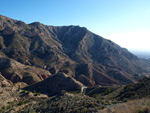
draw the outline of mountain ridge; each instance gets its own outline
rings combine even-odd
[[[21,21],[14,20],[8,17],[0,16],[0,51],[4,56],[15,60],[23,64],[37,67],[42,68],[47,70],[51,73],[56,74],[59,72],[64,72],[69,75],[73,77],[85,85],[89,86],[100,85],[108,85],[123,84],[132,83],[141,78],[146,76],[140,73],[146,73],[145,67],[143,62],[134,55],[127,50],[121,47],[113,42],[95,34],[88,30],[84,27],[74,26],[47,26],[38,22],[34,22],[30,24],[27,24]],[[140,74],[135,77],[134,74]]]

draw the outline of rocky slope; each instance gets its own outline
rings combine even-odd
[[[16,90],[19,88],[25,87],[28,85],[22,82],[21,84],[21,82],[14,85],[13,84],[10,80],[8,80],[3,76],[0,74],[0,110],[1,108],[1,107],[5,106],[9,103],[14,101],[18,101],[20,99],[19,92]]]
[[[145,97],[149,97],[150,93],[150,89],[149,91],[150,87],[150,78],[144,77],[146,78],[144,78],[136,83],[137,84],[131,84],[126,86],[123,90],[124,91],[121,91],[119,96],[117,96],[121,99],[126,99],[124,98],[129,99],[136,99]]]
[[[5,56],[14,60],[21,63],[18,65],[30,65],[27,67],[31,68],[34,66],[48,70],[50,73],[55,74],[59,72],[63,72],[70,76],[71,76],[82,83],[87,86],[104,85],[121,84],[125,84],[134,82],[141,77],[139,75],[135,77],[134,75],[141,73],[146,72],[145,67],[143,62],[134,55],[129,52],[126,49],[122,48],[113,42],[95,34],[83,27],[75,26],[47,26],[40,23],[36,22],[29,24],[6,17],[0,15],[0,50],[1,56]],[[3,73],[3,69],[0,70],[4,76],[7,76],[8,69]],[[13,76],[13,73],[8,78],[10,81]],[[42,77],[38,77],[39,80]],[[45,76],[41,79],[46,78]],[[21,76],[22,76],[22,74],[18,74]],[[15,82],[19,80],[14,80]]]
[[[45,95],[39,93],[32,89],[36,89],[38,91],[42,91],[46,92],[47,91],[50,95],[55,93],[52,91],[60,91],[61,88],[65,88],[69,86],[70,83],[72,88],[73,85],[78,89],[78,87],[82,86],[81,84],[77,82],[73,79],[62,73],[49,77],[48,79],[47,79],[41,82],[31,85],[23,89],[28,89],[27,91],[19,89],[16,86],[18,86],[18,83],[14,86],[12,85],[8,87],[0,87],[0,112],[3,113],[17,112],[18,113],[30,112],[41,113],[45,112],[48,113],[52,113],[56,112],[59,113],[63,112],[68,113],[92,112],[105,113],[114,113],[112,112],[119,113],[128,113],[126,112],[133,113],[147,113],[150,111],[150,107],[149,102],[150,102],[149,95],[149,83],[150,79],[149,78],[145,78],[137,83],[135,84],[124,86],[100,86],[102,87],[98,86],[92,88],[88,88],[86,92],[82,94],[73,91],[74,92],[61,92],[61,95],[54,95],[50,97],[48,97]],[[57,77],[57,76],[61,77],[59,82],[55,82]],[[66,83],[63,83],[63,82],[65,78]],[[57,88],[53,90],[50,89],[53,88]],[[72,91],[72,90],[68,89],[67,91]],[[49,85],[49,82],[53,84]],[[121,97],[125,97],[124,99]],[[53,85],[55,86],[50,86]],[[61,86],[63,85],[64,87]],[[141,99],[136,99],[139,98]]]
[[[8,79],[4,79],[6,78],[0,74],[0,87],[7,87],[12,85],[12,82],[7,80]]]
[[[22,64],[12,59],[8,58],[0,57],[0,71],[3,75],[3,76],[9,80],[14,83],[20,82],[24,82],[28,84],[32,84],[38,82],[47,78],[52,74],[50,72],[40,68],[35,67]]]
[[[82,84],[74,79],[75,78],[70,77],[67,75],[63,73],[59,73],[57,74],[52,76],[42,81],[32,85],[23,89],[28,90],[29,90],[33,92],[35,89],[35,91],[43,93],[48,95],[51,96],[58,94],[61,94],[63,90],[69,92],[77,91],[80,92],[83,85],[84,84]]]

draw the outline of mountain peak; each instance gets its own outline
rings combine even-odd
[[[43,23],[37,22],[33,22],[28,25],[41,25]]]

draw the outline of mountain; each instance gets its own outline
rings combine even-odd
[[[50,113],[59,112],[73,113],[82,112],[101,112],[105,113],[110,112],[150,112],[149,102],[150,100],[148,99],[150,92],[149,93],[150,80],[149,78],[145,78],[137,82],[137,80],[146,76],[149,76],[150,68],[150,63],[149,59],[140,59],[131,53],[126,49],[121,47],[113,42],[95,34],[83,27],[75,26],[49,26],[36,22],[29,24],[0,15],[0,112],[4,113],[15,112],[46,112]]]
[[[83,27],[75,26],[49,26],[36,22],[29,24],[0,15],[0,51],[1,65],[5,64],[6,67],[4,71],[3,66],[0,67],[0,71],[2,75],[13,82],[22,81],[28,84],[32,84],[40,81],[46,78],[51,75],[57,75],[58,72],[62,72],[75,79],[83,84],[87,86],[104,85],[115,85],[132,83],[146,75],[142,73],[147,73],[147,68],[141,60],[126,49],[121,47],[113,42],[95,34]],[[25,80],[22,78],[26,77],[26,74],[31,76]],[[32,82],[27,82],[29,78]],[[23,69],[23,73],[19,71]],[[11,79],[14,77],[15,75],[15,79]]]
[[[58,73],[58,74],[51,76],[48,78],[42,81],[32,85],[23,89],[28,90],[29,90],[33,92],[34,90],[38,92],[40,92],[44,94],[48,94],[49,96],[53,96],[58,94],[62,94],[61,93],[63,90],[69,92],[77,91],[80,92],[83,85],[84,84],[82,84],[74,79],[75,78],[70,77],[67,75],[63,73]]]

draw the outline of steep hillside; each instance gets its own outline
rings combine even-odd
[[[127,85],[123,90],[124,91],[121,91],[119,96],[117,96],[121,99],[125,99],[123,98],[130,99],[136,99],[145,97],[149,97],[150,93],[150,78],[144,77],[146,78],[144,78],[141,80],[137,82],[139,83]]]
[[[63,73],[59,73],[57,74],[52,76],[38,83],[32,85],[25,88],[23,89],[28,90],[29,90],[33,92],[35,89],[35,91],[43,93],[48,95],[51,96],[59,94],[64,90],[68,92],[76,91],[80,92],[83,85],[82,84],[71,77],[70,77]]]
[[[140,73],[146,72],[145,67],[143,62],[134,55],[129,52],[126,49],[122,48],[113,42],[95,34],[83,27],[75,26],[47,26],[42,24],[38,22],[30,23],[32,24],[27,24],[21,21],[14,20],[4,16],[0,16],[0,51],[1,55],[15,60],[25,65],[33,66],[45,69],[49,71],[53,74],[55,74],[59,72],[63,72],[70,76],[74,77],[74,78],[82,83],[87,86],[103,85],[122,84],[132,83],[145,75],[140,76],[139,72]],[[139,76],[134,77],[135,74]]]
[[[6,78],[5,80],[5,76],[4,78],[0,73],[0,87],[12,86],[11,85],[11,81],[8,81]]]
[[[52,74],[50,72],[43,69],[32,66],[25,65],[18,62],[12,59],[8,58],[0,57],[0,71],[5,78],[12,81],[13,83],[20,82],[24,82],[28,84],[32,84],[38,82],[47,78]]]

